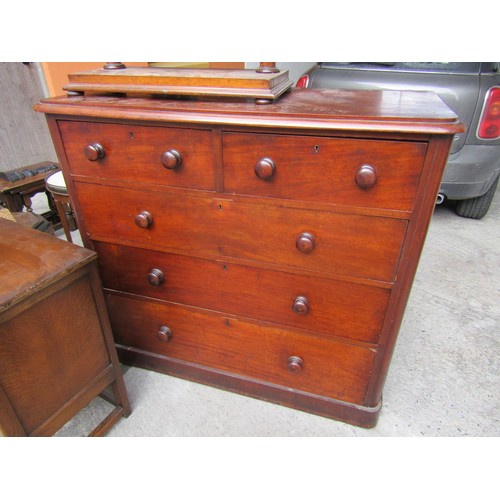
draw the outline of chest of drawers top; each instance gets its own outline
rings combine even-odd
[[[464,130],[455,114],[432,92],[373,90],[367,91],[294,89],[273,104],[263,105],[237,100],[223,100],[169,99],[138,97],[87,96],[64,96],[41,100],[35,110],[50,114],[119,119],[131,119],[161,122],[262,127],[304,128],[314,130],[349,130],[362,132],[445,133],[456,133]]]

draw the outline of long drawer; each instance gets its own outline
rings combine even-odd
[[[262,269],[216,261],[97,242],[93,244],[98,253],[103,284],[106,288],[199,307],[288,326],[335,336],[376,343],[380,333],[390,292],[387,289],[295,274]],[[161,276],[161,280],[156,278],[154,272]],[[153,271],[153,279],[150,283],[150,275]]]
[[[180,306],[106,293],[106,299],[115,338],[118,344],[155,353],[275,384],[332,398],[344,400],[362,405],[375,353],[372,349],[309,337],[277,328],[268,327]]]
[[[382,140],[331,138],[308,136],[285,136],[269,134],[241,133],[225,133],[223,138],[224,187],[226,192],[276,198],[293,199],[353,206],[372,207],[409,211],[413,208],[413,204],[427,147],[426,143]]]
[[[102,179],[139,182],[205,190],[214,190],[214,174],[211,131],[148,126],[64,121],[59,121],[58,125],[72,174]]]
[[[98,240],[113,238],[156,249],[213,258],[230,257],[321,272],[327,275],[345,275],[391,282],[394,278],[406,229],[406,221],[387,218],[304,210],[277,206],[261,205],[226,199],[220,199],[167,192],[143,191],[78,182],[75,184],[80,207],[91,239]]]

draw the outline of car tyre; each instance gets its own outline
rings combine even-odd
[[[483,195],[475,198],[457,201],[455,210],[457,214],[462,217],[474,219],[480,219],[485,216],[489,209],[495,193],[499,180],[500,176],[497,176],[497,178],[487,192]]]

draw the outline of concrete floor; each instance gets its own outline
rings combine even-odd
[[[500,195],[497,194],[489,213],[482,221],[459,218],[448,205],[438,206],[435,211],[384,390],[384,401],[378,424],[374,429],[366,430],[324,418],[142,369],[124,367],[124,377],[133,411],[131,416],[118,422],[108,435],[113,437],[144,436],[261,436],[305,437],[378,436],[459,436],[500,437]],[[87,434],[109,409],[109,405],[98,398],[58,432],[57,436],[82,436]]]

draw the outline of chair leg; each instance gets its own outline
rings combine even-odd
[[[65,203],[63,203],[60,199],[56,198],[55,197],[55,202],[59,217],[61,221],[67,241],[72,243],[72,239],[71,234],[68,223],[65,210]]]

